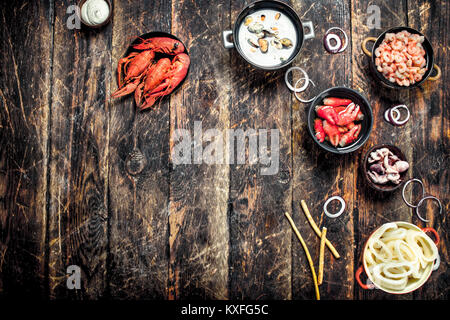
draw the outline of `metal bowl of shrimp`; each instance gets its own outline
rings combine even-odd
[[[418,86],[427,80],[434,81],[438,80],[441,75],[441,70],[434,62],[434,55],[432,46],[425,36],[417,30],[407,27],[396,27],[385,31],[377,38],[373,37],[368,37],[364,39],[361,45],[363,51],[370,59],[370,68],[378,80],[387,87],[397,89],[408,89]],[[367,42],[375,42],[370,52],[367,48]],[[431,75],[434,69],[434,76]]]

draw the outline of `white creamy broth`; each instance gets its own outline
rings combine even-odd
[[[279,65],[290,58],[293,54],[298,41],[296,29],[294,24],[288,16],[278,10],[270,9],[262,9],[256,11],[244,18],[244,19],[239,28],[238,37],[238,41],[242,51],[248,60],[257,65],[264,67],[271,67]],[[261,50],[252,46],[248,41],[249,38],[256,43],[258,43],[258,34],[249,31],[249,27],[256,23],[260,23],[264,27],[263,29],[273,33],[277,33],[276,37],[270,36],[265,36],[263,39],[268,41],[268,49],[266,53],[261,52]],[[273,41],[279,41],[286,38],[290,40],[293,46],[288,47],[284,46],[280,49],[274,46]],[[245,22],[249,17],[253,20],[246,26]],[[279,13],[279,19],[275,18]],[[264,20],[262,20],[261,16],[265,16]]]

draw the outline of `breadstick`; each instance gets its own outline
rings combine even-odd
[[[325,244],[327,229],[328,228],[324,227],[322,229],[320,245],[319,260],[318,282],[318,285],[321,285],[323,281],[324,261],[324,252]]]
[[[305,201],[303,200],[301,200],[301,205],[306,216],[311,226],[319,238],[320,236],[321,238],[321,232],[320,230],[314,221],[309,211]],[[326,244],[335,257],[336,259],[340,258],[340,255],[328,239],[325,239]]]
[[[309,263],[314,283],[315,291],[317,300],[320,300],[320,294],[317,281],[317,278],[312,260],[308,249],[299,231],[295,225],[294,222],[288,213],[289,212],[285,212],[285,215],[289,221],[294,231],[297,236],[303,247]]]

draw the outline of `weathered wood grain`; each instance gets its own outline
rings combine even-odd
[[[230,269],[230,299],[291,299],[291,229],[284,215],[286,211],[291,214],[292,191],[291,186],[292,171],[291,152],[291,115],[289,94],[284,82],[284,71],[264,72],[256,69],[247,64],[238,54],[236,50],[231,50],[231,72],[232,82],[231,91],[230,126],[244,131],[255,130],[254,134],[250,133],[247,140],[253,139],[259,129],[278,130],[279,144],[274,148],[269,147],[276,135],[268,134],[267,139],[267,146],[273,161],[278,161],[276,174],[262,175],[260,170],[267,167],[259,157],[255,164],[251,163],[249,149],[245,151],[246,159],[244,164],[233,163],[230,167],[231,172],[229,206],[230,241],[231,245],[229,265]],[[231,1],[231,28],[237,16],[247,3],[247,1]],[[279,160],[274,157],[275,153],[279,153]],[[235,152],[239,152],[237,144]]]
[[[109,168],[109,182],[108,191],[110,220],[109,225],[109,233],[108,284],[111,297],[133,299],[167,299],[168,263],[168,206],[169,184],[169,101],[165,100],[154,108],[143,112],[137,110],[132,96],[128,96],[109,103],[107,111],[110,115],[108,136],[109,152],[108,164]],[[110,82],[111,93],[117,88],[116,77],[117,62],[123,56],[129,45],[137,36],[153,31],[161,31],[170,32],[171,20],[171,1],[128,1],[115,1],[113,22],[112,57],[109,66],[113,71],[113,76]]]
[[[389,2],[381,1],[351,1],[352,13],[352,85],[354,89],[358,89],[365,93],[373,109],[374,123],[370,139],[363,148],[355,162],[359,164],[366,151],[373,145],[387,143],[398,146],[404,153],[409,162],[412,158],[411,129],[411,122],[403,127],[395,128],[383,120],[384,110],[398,102],[406,102],[409,98],[409,92],[405,90],[398,90],[390,89],[383,87],[369,71],[369,58],[361,51],[361,43],[365,37],[372,36],[378,37],[383,31],[393,27],[407,24],[406,1]],[[371,232],[384,223],[395,221],[411,221],[411,214],[401,197],[401,190],[392,193],[384,194],[378,193],[366,184],[362,172],[358,169],[357,181],[355,188],[355,213],[359,216],[355,224],[355,238],[357,245],[355,253],[355,270],[360,266],[363,246]],[[355,283],[355,299],[362,299],[407,299],[411,299],[413,294],[390,296],[380,290],[363,290]],[[367,22],[369,17],[368,10],[368,5],[374,5],[380,8],[381,29],[369,29]]]
[[[284,215],[285,210],[291,214],[302,234],[317,266],[320,241],[309,226],[298,203],[304,198],[319,227],[328,227],[327,236],[342,256],[336,260],[326,248],[324,282],[320,289],[322,299],[404,299],[449,300],[449,244],[449,148],[448,67],[450,8],[449,2],[427,0],[409,1],[357,0],[289,1],[303,21],[313,20],[316,38],[306,41],[294,64],[304,68],[318,87],[307,89],[306,95],[317,93],[332,86],[345,85],[365,93],[373,108],[375,121],[371,137],[361,150],[345,156],[335,156],[318,149],[306,131],[306,104],[298,103],[284,85],[284,70],[269,73],[258,71],[246,64],[234,50],[226,51],[221,44],[221,31],[231,27],[239,11],[251,1],[236,0],[220,2],[186,0],[140,1],[114,1],[114,15],[110,24],[100,30],[68,30],[67,25],[69,1],[13,1],[0,4],[0,35],[2,72],[0,78],[0,297],[15,297],[89,299],[105,298],[126,299],[314,299],[314,289],[307,260]],[[433,226],[440,235],[441,266],[421,289],[403,296],[388,295],[380,290],[364,291],[354,281],[354,272],[361,262],[361,250],[370,232],[384,223],[397,220],[410,221],[420,226]],[[169,98],[163,100],[152,110],[138,112],[131,96],[112,101],[108,97],[116,88],[116,64],[135,37],[151,31],[171,32],[181,38],[188,47],[192,64],[187,81]],[[369,60],[359,48],[365,36],[378,36],[384,29],[405,24],[423,32],[434,46],[435,60],[443,72],[441,79],[410,90],[400,91],[383,88],[369,70]],[[431,214],[431,222],[423,224],[401,200],[401,189],[389,195],[378,194],[367,187],[359,167],[362,156],[373,144],[391,143],[400,147],[410,162],[409,176],[422,179],[428,193],[438,196],[444,205],[443,216],[432,215],[435,208],[432,201],[422,210]],[[262,163],[227,164],[224,158],[230,146],[224,134],[227,128],[247,130],[279,129],[279,171],[276,175],[261,176]],[[201,121],[203,130],[216,129],[223,133],[224,163],[173,165],[170,153],[178,142],[172,136],[177,129],[186,129],[193,136],[196,121]],[[343,54],[329,55],[323,48],[322,39],[324,32],[333,25],[343,28],[352,40]],[[395,128],[383,121],[383,110],[399,101],[410,106],[412,120],[402,128]],[[342,195],[349,207],[340,218],[332,220],[322,214],[323,202],[332,195]],[[73,264],[81,266],[82,290],[72,291],[66,288],[67,267]],[[367,22],[369,5],[380,7],[381,29],[369,29]],[[407,192],[408,198],[418,200],[419,189],[413,188]],[[202,139],[203,152],[211,142]],[[193,151],[201,147],[192,140]]]
[[[450,48],[449,36],[450,24],[447,18],[450,14],[450,6],[448,2],[440,1],[408,1],[408,25],[422,32],[432,44],[435,57],[435,63],[442,69],[442,78],[436,82],[427,81],[418,89],[411,91],[409,103],[412,111],[412,130],[411,139],[413,147],[412,153],[413,167],[413,176],[422,180],[428,193],[440,198],[444,206],[442,215],[438,216],[435,204],[428,201],[421,212],[422,216],[428,214],[429,223],[423,223],[413,214],[412,222],[422,227],[433,227],[440,236],[441,242],[439,246],[441,261],[449,261],[449,255],[448,248],[450,244],[448,215],[449,209],[449,170],[450,164],[449,153],[449,121],[450,117],[448,105],[449,101],[447,92],[450,79],[448,52]],[[414,293],[414,298],[427,300],[436,299],[448,300],[450,296],[450,285],[448,280],[450,276],[448,264],[444,262],[437,271],[433,273],[429,281],[420,289]],[[414,189],[414,200],[420,195],[420,190]]]
[[[46,238],[46,212],[47,182],[49,102],[52,48],[52,9],[49,3],[27,2],[14,1],[0,7],[0,19],[2,26],[0,33],[1,54],[0,59],[2,70],[0,77],[0,258],[0,297],[34,297],[45,296],[47,291],[46,279],[47,275]]]
[[[108,174],[108,135],[107,91],[111,77],[110,61],[111,35],[111,25],[101,30],[79,29],[68,29],[66,22],[69,16],[65,10],[74,3],[70,1],[57,1],[55,5],[54,57],[52,84],[51,137],[49,171],[49,276],[50,298],[67,297],[89,299],[105,296],[106,286],[106,277],[108,200],[107,196]],[[68,290],[66,284],[67,268],[70,264],[81,267],[81,290]]]
[[[309,225],[300,205],[301,199],[305,200],[314,219],[320,229],[325,226],[328,230],[327,237],[335,246],[341,257],[337,259],[326,249],[325,262],[324,281],[320,288],[322,299],[351,299],[353,295],[353,270],[354,248],[353,234],[355,214],[357,216],[353,203],[355,180],[357,165],[356,160],[358,152],[341,156],[328,153],[317,146],[307,131],[307,111],[310,104],[302,104],[293,97],[293,142],[293,213],[295,221],[308,245],[317,268],[318,264],[320,240]],[[303,1],[294,3],[294,7],[303,21],[311,20],[314,25],[315,39],[305,40],[301,53],[294,63],[306,71],[317,87],[310,86],[304,95],[311,97],[333,86],[351,86],[351,43],[343,53],[334,55],[327,53],[323,45],[323,36],[330,27],[338,26],[350,34],[350,9],[347,1]],[[313,283],[306,257],[295,236],[292,241],[293,299],[314,299]],[[336,219],[331,219],[324,215],[323,208],[326,199],[335,195],[340,195],[345,199],[347,207],[343,215]],[[293,81],[299,80],[299,73],[294,73]]]
[[[192,145],[191,164],[177,165],[172,161],[173,168],[170,175],[170,215],[169,220],[170,234],[169,299],[228,299],[228,280],[229,236],[227,212],[227,205],[229,190],[229,167],[222,158],[218,163],[208,163],[206,155],[208,145],[221,142],[226,148],[225,129],[229,127],[229,90],[230,86],[229,63],[229,54],[223,48],[217,49],[221,44],[221,33],[229,24],[229,5],[220,3],[213,5],[205,1],[186,0],[173,2],[172,11],[172,33],[183,40],[188,49],[191,60],[190,71],[184,85],[171,98],[171,138],[170,143],[172,152],[179,141],[173,137],[175,130],[184,129],[191,135]],[[201,141],[194,137],[195,122],[204,134],[209,130],[216,130],[222,137],[211,138],[215,141],[208,141],[206,136]],[[224,150],[219,148],[214,151],[219,154]]]

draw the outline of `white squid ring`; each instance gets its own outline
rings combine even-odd
[[[344,211],[346,206],[346,204],[343,198],[339,196],[333,196],[326,201],[323,208],[326,215],[331,218],[336,218],[341,215]],[[339,211],[337,213],[333,214],[330,213],[327,209],[328,204],[333,200],[337,200],[341,203],[341,207]]]
[[[440,259],[440,255],[438,254],[436,259],[434,263],[433,269],[431,270],[435,271],[439,268],[441,260]]]
[[[295,66],[288,69],[285,74],[285,82],[288,88],[292,91],[297,92],[301,92],[305,90],[308,86],[309,82],[309,78],[306,72],[302,68]],[[297,70],[301,71],[304,75],[304,77],[298,80],[306,79],[305,80],[305,84],[301,87],[299,88],[293,87],[289,81],[288,76],[293,70]]]

